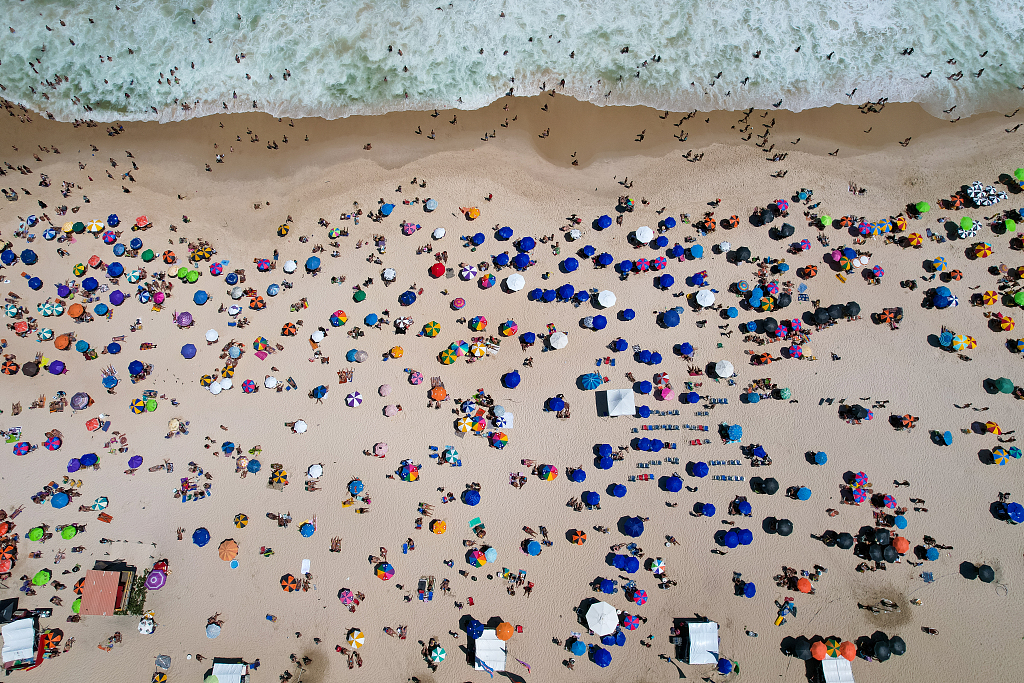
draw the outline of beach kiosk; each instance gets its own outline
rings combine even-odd
[[[852,671],[852,663],[843,657],[837,657],[835,658],[826,658],[820,662],[822,671],[822,679],[824,683],[854,683],[854,679]]]
[[[36,666],[40,660],[38,648],[39,639],[37,619],[35,617],[17,619],[0,627],[0,634],[2,634],[2,655],[3,669],[10,674],[11,670],[32,668]]]
[[[701,619],[683,619],[682,640],[677,646],[677,658],[681,659],[690,665],[717,664],[719,657],[719,624],[706,618]]]
[[[497,637],[495,629],[484,629],[482,636],[475,640],[475,661],[474,666],[475,670],[490,670],[496,672],[504,671],[506,666],[507,646],[506,642],[501,640]]]
[[[249,672],[247,663],[240,658],[221,658],[215,657],[213,660],[213,666],[209,674],[215,676],[218,683],[249,683]]]
[[[635,416],[636,410],[633,391],[629,389],[617,389],[599,392],[598,405],[598,410],[599,414],[609,416]]]
[[[109,616],[126,614],[132,591],[137,568],[120,563],[98,561],[92,570],[87,571],[82,588],[82,600],[79,613],[84,616]]]

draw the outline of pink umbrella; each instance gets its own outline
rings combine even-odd
[[[381,457],[385,456],[388,452],[388,443],[381,442],[374,445],[374,454]]]
[[[414,385],[418,385],[422,383],[425,377],[418,371],[411,371],[409,379],[410,383]]]
[[[157,304],[162,304],[165,300],[166,297],[164,292],[158,291],[153,294],[153,302]]]
[[[622,626],[627,630],[638,630],[640,623],[639,617],[632,615],[627,615],[623,621]]]
[[[842,256],[841,252],[838,250],[832,250],[831,254],[833,261],[834,261],[838,262]]]
[[[635,263],[635,268],[640,272],[645,272],[649,269],[650,263],[647,258],[640,258]]]
[[[257,262],[257,270],[261,272],[265,272],[269,270],[271,266],[271,263],[269,259],[259,259]]]
[[[459,297],[452,300],[451,307],[455,310],[459,310],[464,307],[466,303],[464,299]]]
[[[672,389],[667,387],[663,387],[660,391],[661,400],[671,400],[675,395]]]
[[[648,600],[648,595],[646,591],[641,589],[642,590],[636,590],[632,595],[632,599],[635,604],[640,605],[645,604]]]
[[[808,250],[811,248],[811,244],[809,240],[805,239],[803,239],[800,243],[801,250]]]
[[[398,414],[398,408],[393,405],[387,405],[384,410],[385,417],[392,417]]]
[[[384,384],[379,387],[378,391],[379,395],[383,397],[388,396],[391,392],[391,386],[388,384]]]
[[[223,268],[222,264],[218,262],[213,262],[215,263],[211,263],[209,267],[211,275],[215,276],[219,275],[223,272]]]
[[[892,495],[886,494],[883,498],[883,503],[886,508],[895,509],[897,506],[897,501]]]
[[[344,588],[338,592],[338,597],[342,604],[347,606],[353,604],[355,600],[355,596],[351,590]]]
[[[789,207],[788,201],[781,199],[776,201],[776,205],[777,209],[781,212],[787,211]]]

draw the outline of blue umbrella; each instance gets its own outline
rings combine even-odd
[[[756,587],[754,583],[750,582],[746,582],[744,586],[743,593],[744,597],[749,598],[753,598],[756,594]]]
[[[748,529],[739,529],[737,532],[739,543],[742,545],[748,545],[752,542],[753,538],[752,532]]]
[[[582,250],[583,254],[588,258],[593,257],[597,250],[591,245],[586,245]]]
[[[663,222],[666,228],[674,228],[676,225],[676,218],[669,216]]]
[[[693,346],[689,342],[685,342],[680,345],[680,353],[683,355],[688,356],[693,354],[694,350]]]
[[[540,543],[534,540],[530,540],[527,545],[527,553],[532,556],[536,556],[540,554],[542,550]]]
[[[558,288],[557,293],[559,299],[566,300],[571,299],[575,292],[575,288],[570,284],[564,284]]]
[[[113,228],[118,226],[120,222],[119,217],[115,214],[110,214],[107,219],[107,223],[109,227]]]
[[[940,554],[937,548],[932,547],[927,549],[926,554],[926,559],[930,561],[935,561],[939,559]]]
[[[943,440],[946,446],[951,445],[953,439],[951,431],[945,431],[943,434]]]
[[[584,503],[589,506],[595,506],[600,503],[600,496],[598,493],[591,491],[587,491],[583,493],[581,498]]]
[[[690,281],[693,286],[703,286],[705,283],[705,279],[703,275],[698,273],[691,276]]]
[[[380,213],[384,215],[385,217],[390,215],[394,211],[395,205],[391,203],[386,203],[381,206]]]
[[[730,425],[727,430],[727,434],[729,439],[734,441],[742,438],[742,427],[739,425]]]
[[[78,340],[75,345],[75,350],[78,352],[83,353],[89,350],[90,344],[84,340]]]
[[[940,345],[944,346],[948,346],[952,343],[953,336],[951,332],[945,329],[941,334],[939,340]]]
[[[496,231],[495,235],[496,239],[500,240],[505,241],[509,239],[513,236],[513,231],[510,227],[506,226]]]
[[[613,264],[613,258],[611,254],[604,252],[597,257],[597,261],[599,265],[603,266],[607,266]]]
[[[739,513],[746,516],[752,514],[752,509],[751,504],[747,501],[740,501],[737,506]]]
[[[814,458],[815,464],[819,465],[823,465],[827,463],[827,454],[821,451],[820,451],[815,454]]]
[[[805,501],[810,499],[812,493],[810,489],[806,487],[799,487],[797,494],[798,500]]]
[[[239,280],[238,275],[233,272],[229,272],[225,277],[225,283],[232,286],[238,284]]]
[[[651,413],[649,406],[638,406],[637,409],[637,413],[640,418],[646,419],[650,417]]]
[[[579,263],[577,259],[572,257],[568,257],[563,261],[562,265],[563,269],[567,272],[572,272],[577,270],[579,266]]]
[[[731,661],[725,658],[720,658],[717,663],[717,671],[722,674],[727,674],[731,673],[733,669],[733,665]]]
[[[539,288],[536,288],[531,290],[528,294],[528,298],[531,300],[538,300],[542,298],[543,294],[543,290]]]
[[[591,656],[593,662],[602,668],[606,668],[611,664],[612,658],[609,652],[603,648],[595,647],[592,649]]]
[[[112,250],[115,256],[119,257],[123,256],[126,252],[126,248],[124,244],[120,243],[113,244]]]
[[[494,262],[496,266],[503,267],[509,264],[510,260],[508,254],[502,253],[494,257]]]
[[[637,360],[642,363],[646,364],[650,363],[651,357],[651,351],[645,349],[638,352],[637,356]]]
[[[895,517],[895,524],[898,529],[903,529],[907,528],[907,521],[904,516],[900,515]]]
[[[513,371],[505,374],[502,378],[502,383],[506,388],[513,389],[517,387],[521,383],[521,378],[517,370],[513,370]]]
[[[1011,521],[1018,524],[1024,521],[1024,506],[1016,502],[1011,502],[1006,507],[1006,511]]]
[[[663,449],[664,445],[663,441],[659,439],[652,439],[651,444],[651,452],[659,452]]]
[[[611,445],[606,443],[598,444],[598,455],[601,457],[610,457],[613,452]]]
[[[583,656],[586,652],[586,646],[584,642],[580,640],[574,640],[569,647],[569,648],[573,655],[578,656]]]
[[[673,328],[679,325],[680,320],[679,315],[674,309],[670,309],[662,314],[662,322],[667,327]]]
[[[665,484],[666,489],[670,492],[679,492],[683,486],[682,479],[679,477],[674,475],[667,478]]]
[[[563,410],[565,406],[565,402],[562,398],[556,397],[552,397],[547,400],[547,407],[549,411],[556,412]]]
[[[94,453],[88,453],[80,456],[80,461],[83,467],[90,467],[94,465],[98,462],[98,456]]]
[[[462,499],[464,503],[469,506],[476,506],[480,501],[480,493],[472,489],[467,489],[463,494]]]
[[[663,289],[668,289],[674,285],[674,277],[669,274],[664,274],[659,277],[659,287]]]
[[[584,303],[590,299],[590,293],[585,290],[580,290],[576,292],[574,297],[576,301],[581,302],[579,303]]]
[[[716,509],[714,505],[710,503],[697,503],[695,507],[700,505],[700,512],[703,516],[708,517],[712,517],[716,514]]]
[[[129,363],[128,369],[130,375],[138,375],[144,370],[144,366],[142,362],[138,360],[134,360]]]
[[[623,532],[628,536],[635,538],[640,537],[644,530],[644,525],[643,520],[639,517],[628,517],[623,524]]]
[[[633,267],[633,262],[627,259],[620,262],[618,268],[621,273],[628,273],[632,271]]]
[[[416,301],[416,294],[411,290],[406,290],[399,296],[398,300],[401,306],[408,306]]]
[[[51,504],[53,508],[60,509],[65,507],[70,503],[70,499],[67,493],[61,492],[57,492],[51,499]]]
[[[20,257],[23,263],[30,266],[35,264],[37,262],[38,258],[37,254],[32,250],[30,249],[26,249],[21,252]]]
[[[752,453],[755,457],[760,458],[765,458],[767,455],[767,453],[763,447],[759,445],[752,448]]]
[[[198,290],[194,293],[193,300],[196,305],[204,305],[208,301],[209,297],[208,293],[204,290]]]
[[[432,198],[428,198],[424,203],[424,207],[427,212],[431,212],[437,209],[438,204],[437,200]]]
[[[612,488],[611,493],[612,497],[621,498],[625,496],[627,492],[627,488],[621,484],[615,484]]]
[[[607,325],[607,318],[603,315],[594,316],[593,323],[593,330],[600,330],[604,329]]]
[[[535,333],[531,332],[527,332],[520,336],[523,343],[532,344],[536,342],[536,337]]]
[[[709,468],[707,464],[703,461],[699,461],[693,464],[692,470],[693,476],[700,478],[706,477],[709,472]]]
[[[557,296],[555,291],[551,289],[546,289],[548,290],[544,290],[541,297],[544,302],[549,303],[553,302]]]
[[[630,321],[634,319],[636,315],[635,311],[630,308],[622,310],[621,315],[622,319],[626,321]]]
[[[731,549],[736,548],[739,544],[739,539],[738,535],[736,531],[730,530],[723,536],[722,542],[725,546]]]
[[[208,544],[211,538],[209,531],[205,528],[202,527],[195,530],[192,536],[192,540],[195,545],[199,547],[203,547]]]
[[[306,260],[305,267],[308,272],[314,272],[320,269],[321,265],[321,261],[318,257],[312,256]]]
[[[249,461],[247,465],[247,471],[251,473],[258,473],[261,468],[261,464],[259,460],[254,459]]]
[[[663,235],[657,238],[652,245],[656,248],[664,248],[668,246],[668,238]]]
[[[95,277],[87,277],[82,282],[82,288],[87,291],[91,292],[97,289],[99,284]]]
[[[124,268],[122,264],[116,261],[111,263],[107,266],[107,275],[114,278],[119,277],[124,273]]]
[[[651,441],[648,437],[643,437],[638,440],[637,446],[639,450],[644,451],[651,451]]]
[[[467,635],[474,640],[482,637],[484,630],[484,624],[475,619],[473,619],[467,626]]]
[[[197,350],[195,346],[190,343],[186,343],[181,349],[181,355],[187,359],[191,359],[195,357]]]
[[[614,582],[609,579],[602,579],[600,583],[600,588],[602,592],[606,594],[610,594],[614,593],[615,587]]]
[[[738,317],[739,310],[735,307],[730,307],[726,310],[728,318],[734,318]]]
[[[242,354],[241,349],[236,346],[231,346],[228,351],[229,357],[233,359],[238,359]]]
[[[80,460],[77,458],[72,458],[67,465],[67,470],[69,473],[73,473],[81,469],[82,466]]]
[[[309,538],[314,534],[315,530],[314,526],[308,522],[304,522],[299,528],[300,534],[305,538]]]
[[[663,361],[663,357],[660,353],[655,351],[651,355],[651,365],[659,365]]]
[[[598,373],[587,373],[581,380],[581,385],[586,390],[595,390],[603,384],[603,379]]]
[[[28,280],[28,285],[32,290],[37,291],[42,288],[43,284],[42,280],[37,277],[33,277]]]
[[[575,469],[570,472],[569,477],[570,480],[576,483],[580,483],[586,480],[586,474],[584,470],[580,469]]]
[[[535,240],[531,237],[527,236],[520,239],[517,248],[522,252],[530,252],[535,248],[536,244]]]
[[[628,557],[626,561],[624,569],[628,573],[634,573],[639,570],[640,566],[639,558],[634,557]]]
[[[485,235],[480,232],[474,234],[471,238],[471,243],[475,246],[479,246],[483,244],[485,240]]]
[[[112,305],[116,306],[120,306],[125,300],[125,294],[119,290],[113,290],[109,296],[109,300]],[[98,313],[98,306],[97,311]]]
[[[620,646],[624,646],[626,641],[625,634],[621,630],[617,630],[614,636],[615,645]]]
[[[235,443],[231,441],[222,442],[221,447],[222,452],[228,455],[234,452],[235,448]]]
[[[611,226],[612,220],[610,216],[606,215],[602,215],[597,219],[597,224],[600,229],[605,229]]]
[[[599,457],[596,462],[596,466],[598,469],[605,470],[611,469],[613,465],[613,460],[609,457]]]
[[[696,392],[688,392],[686,399],[689,404],[694,404],[700,402],[700,395]]]
[[[280,292],[280,285],[276,284],[277,283],[273,283],[268,286],[266,291],[268,296],[272,297],[277,296]]]
[[[513,266],[518,269],[525,269],[530,263],[530,257],[526,254],[520,253],[515,256],[512,260]]]
[[[629,348],[628,342],[622,338],[615,340],[614,345],[614,349],[618,352],[624,351]]]
[[[378,320],[378,316],[373,313],[366,315],[364,319],[364,324],[368,326],[372,326],[376,324]]]
[[[143,245],[143,241],[139,237],[131,238],[129,245],[131,249],[136,250],[141,249]]]
[[[699,244],[691,247],[690,251],[693,258],[698,259],[702,258],[704,253],[704,248]]]
[[[653,386],[652,386],[651,382],[645,380],[637,384],[637,391],[642,394],[649,394],[652,390]]]
[[[17,259],[17,255],[13,251],[9,249],[4,249],[0,254],[0,261],[5,265],[12,265]]]

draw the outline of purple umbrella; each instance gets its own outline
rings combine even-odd
[[[69,473],[73,473],[79,470],[82,466],[80,460],[77,458],[72,458],[67,465],[67,470]]]
[[[128,467],[134,469],[140,467],[143,462],[142,456],[136,455],[130,458],[128,462]]]
[[[55,360],[50,362],[49,366],[49,370],[50,374],[57,375],[63,374],[65,370],[65,364],[61,361]]]
[[[193,318],[189,312],[183,312],[178,314],[176,321],[177,325],[181,327],[186,327],[192,324]]]
[[[145,585],[148,590],[158,590],[164,586],[167,580],[166,573],[161,570],[152,570],[146,577]]]
[[[120,306],[124,302],[125,298],[124,293],[119,290],[115,290],[110,293],[109,298],[110,303],[115,306]]]

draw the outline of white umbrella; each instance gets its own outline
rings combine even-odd
[[[720,378],[728,378],[734,376],[734,368],[731,362],[723,360],[717,363],[715,367],[715,373]]]
[[[139,622],[138,629],[141,634],[153,634],[155,626],[155,622],[151,619],[144,618]]]
[[[616,302],[616,297],[614,293],[609,290],[604,290],[599,293],[597,299],[599,305],[603,308],[607,308],[613,306]]]
[[[350,407],[355,407],[359,406],[362,402],[362,397],[360,392],[352,392],[345,398],[346,404]]]
[[[233,385],[233,381],[231,377],[222,377],[219,381],[220,386],[223,390],[227,390],[231,389]]]
[[[289,260],[284,263],[283,268],[284,272],[290,274],[294,272],[297,268],[297,262],[294,260]]]
[[[308,468],[307,473],[307,477],[314,479],[320,478],[323,474],[323,468],[321,464],[313,464]]]
[[[275,377],[271,376],[267,376],[264,383],[266,388],[270,389],[274,389],[279,384]]]
[[[209,342],[216,342],[219,337],[219,333],[215,330],[211,329],[206,332],[205,338]]]
[[[440,239],[444,237],[446,233],[445,228],[441,227],[433,229],[432,236],[435,239]]]
[[[233,300],[237,300],[243,297],[244,291],[240,286],[235,286],[230,290],[230,295]]]
[[[212,623],[207,625],[206,630],[206,634],[208,638],[213,639],[217,637],[221,631],[221,626]]]
[[[727,252],[731,250],[731,243],[727,241],[726,241],[719,244],[719,248],[723,253]]]
[[[315,330],[311,335],[311,340],[315,343],[320,343],[324,338],[324,333],[319,330]]]
[[[586,619],[589,628],[599,637],[611,634],[617,629],[619,624],[617,612],[613,606],[606,602],[601,601],[594,604],[587,610]]]
[[[213,382],[208,388],[211,394],[217,395],[223,391],[223,388],[219,382]]]
[[[396,273],[395,269],[391,268],[385,268],[382,273],[382,278],[386,281],[394,281],[396,278]]]
[[[576,240],[580,239],[582,235],[581,231],[577,229],[572,229],[574,230],[569,231],[568,236],[570,240]]]
[[[568,336],[561,332],[554,332],[549,338],[549,343],[552,349],[564,349],[568,342]]]
[[[304,433],[307,431],[307,427],[306,423],[302,420],[295,420],[293,427],[293,431],[296,433]]]
[[[594,316],[588,316],[584,318],[583,323],[584,327],[592,329],[594,322]]]
[[[460,275],[463,280],[469,280],[477,275],[477,269],[471,265],[467,265],[461,270]]]
[[[238,315],[242,310],[240,306],[236,305],[231,305],[227,311],[228,315],[233,317]]]
[[[638,242],[645,244],[649,243],[654,238],[654,234],[652,230],[649,226],[640,226],[635,232],[635,236]]]
[[[525,285],[525,279],[521,274],[513,273],[506,278],[506,286],[509,291],[520,291]]]
[[[715,299],[714,293],[708,289],[702,289],[697,292],[696,296],[696,300],[699,305],[703,307],[711,306],[714,303]]]

